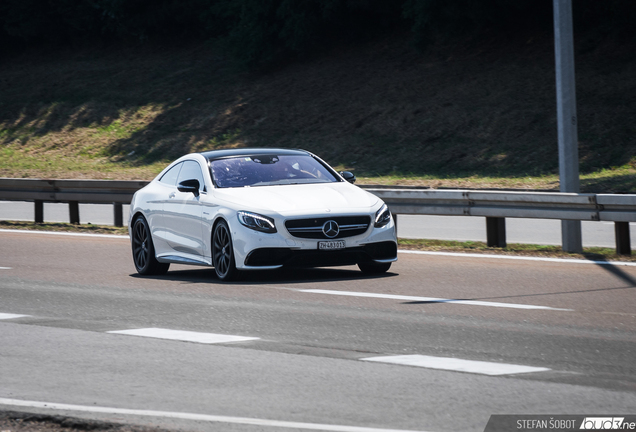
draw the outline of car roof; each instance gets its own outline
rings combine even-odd
[[[232,157],[243,157],[259,155],[311,155],[307,151],[295,149],[265,148],[239,148],[235,149],[227,149],[207,151],[200,153],[209,161]]]

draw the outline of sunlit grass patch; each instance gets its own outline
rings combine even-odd
[[[504,248],[492,247],[488,247],[485,242],[473,241],[459,241],[443,240],[421,239],[409,239],[399,238],[399,249],[431,251],[471,253],[496,254],[526,256],[547,257],[572,258],[599,261],[636,261],[636,255],[617,255],[615,249],[599,247],[587,247],[583,248],[583,253],[579,254],[566,252],[562,250],[561,246],[547,245],[523,244],[509,244]]]
[[[0,229],[14,229],[25,230],[44,231],[67,232],[103,234],[128,235],[128,231],[127,227],[118,227],[101,225],[85,224],[78,225],[66,223],[38,223],[23,221],[0,221]]]
[[[0,149],[0,177],[15,178],[95,179],[130,180],[151,180],[164,168],[167,162],[159,161],[149,164],[138,165],[133,161],[113,161],[109,158],[102,155],[92,153],[90,148],[71,157],[67,156],[64,152],[47,151],[41,152],[28,152],[13,148]]]

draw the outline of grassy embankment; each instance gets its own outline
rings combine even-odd
[[[400,36],[363,46],[343,48],[304,63],[289,64],[266,72],[250,73],[240,70],[214,47],[204,45],[182,49],[125,48],[100,51],[30,52],[0,63],[0,177],[152,179],[169,161],[187,152],[238,146],[275,146],[304,148],[320,155],[336,168],[354,171],[362,184],[392,184],[455,188],[488,188],[558,190],[553,46],[550,38],[538,36],[533,38],[436,47],[423,54],[415,51]],[[636,190],[636,62],[632,47],[584,38],[577,40],[578,109],[582,191],[629,193]],[[426,248],[483,248],[478,244],[430,244]]]
[[[354,170],[362,183],[407,184],[434,187],[506,188],[558,190],[553,46],[549,36],[438,47],[420,54],[398,37],[363,46],[343,48],[304,63],[285,65],[267,72],[249,73],[239,70],[212,45],[179,49],[125,48],[100,51],[31,52],[0,63],[0,177],[150,179],[170,160],[191,151],[240,146],[276,146],[304,148],[319,154],[336,168]],[[631,47],[582,38],[577,41],[578,108],[582,191],[597,192],[629,192],[636,189],[636,61]]]

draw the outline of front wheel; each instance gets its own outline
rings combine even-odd
[[[146,221],[143,217],[138,217],[133,224],[132,235],[132,251],[134,264],[138,273],[144,275],[150,275],[165,274],[168,270],[170,263],[159,263],[155,256],[155,251],[149,227]]]
[[[215,226],[212,238],[212,250],[213,264],[217,275],[221,281],[230,281],[236,279],[238,275],[238,270],[236,269],[234,257],[232,240],[229,228],[227,224],[223,219]]]
[[[363,263],[358,263],[358,267],[363,273],[374,274],[378,274],[387,272],[390,268],[392,263],[391,262],[385,263],[365,262]]]

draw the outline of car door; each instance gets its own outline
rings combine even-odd
[[[203,237],[202,205],[201,200],[202,194],[206,193],[204,181],[201,168],[198,162],[193,160],[186,160],[182,164],[175,187],[171,190],[164,205],[163,220],[166,231],[168,244],[179,256],[196,261],[203,261],[205,247]],[[200,185],[198,195],[191,192],[182,192],[178,190],[178,185],[185,180],[192,180],[197,179]]]
[[[176,190],[177,179],[183,163],[178,163],[173,166],[163,174],[157,183],[149,208],[145,211],[151,230],[153,238],[155,250],[157,256],[164,256],[172,254],[173,251],[168,242],[168,237],[171,235],[166,228],[164,214],[164,208],[170,194]]]

